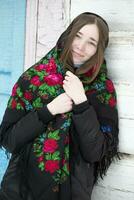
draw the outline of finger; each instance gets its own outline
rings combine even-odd
[[[63,88],[65,92],[67,91],[67,87],[64,83],[63,85]]]
[[[63,88],[67,96],[71,98],[69,95],[69,88],[65,85],[63,85]]]
[[[66,92],[62,93],[61,95],[66,98],[67,94],[66,96]]]
[[[79,79],[76,75],[69,71],[67,71],[66,74],[65,78],[66,77],[68,77],[68,80],[72,81],[75,80],[79,80]]]
[[[69,87],[71,85],[71,81],[64,80],[63,83],[65,85]]]
[[[66,74],[66,75],[71,77],[75,76],[71,71],[67,71]]]
[[[66,85],[68,84],[68,81],[67,80],[63,80],[63,84]]]
[[[65,78],[65,80],[70,81],[72,77],[66,75]]]
[[[72,101],[68,102],[69,107],[70,106],[74,105],[73,104]]]

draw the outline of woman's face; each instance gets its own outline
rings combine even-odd
[[[72,43],[72,49],[71,47],[72,55],[72,56],[74,64],[81,64],[88,60],[96,53],[97,49],[97,47],[99,39],[99,35],[98,26],[97,28],[96,24],[89,24],[84,26],[83,26],[77,33]]]

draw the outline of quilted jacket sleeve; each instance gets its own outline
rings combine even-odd
[[[81,154],[86,161],[89,162],[96,162],[101,160],[104,156],[113,151],[113,148],[117,148],[118,144],[118,114],[117,109],[114,109],[108,105],[103,104],[99,105],[96,109],[87,101],[84,102],[78,105],[75,105],[73,111],[73,121],[76,132],[78,137],[78,141]]]
[[[22,98],[22,93],[21,84],[20,86],[18,82],[13,88],[11,97],[10,97],[0,128],[0,146],[2,146],[8,151],[12,153],[14,152],[18,152],[23,146],[30,142],[40,134],[44,132],[48,122],[52,120],[54,117],[48,110],[46,105],[45,105],[41,108],[37,109],[39,110],[32,109],[29,111],[27,111],[26,106],[27,106]]]

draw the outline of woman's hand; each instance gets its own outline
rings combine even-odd
[[[54,115],[59,114],[65,113],[70,111],[72,110],[72,106],[73,102],[71,99],[66,93],[63,93],[58,96],[48,104],[47,105],[48,110]]]
[[[86,97],[83,85],[79,78],[71,72],[69,71],[67,71],[66,74],[65,78],[63,82],[63,87],[67,95],[73,100],[75,104],[79,104],[87,100],[87,97]]]

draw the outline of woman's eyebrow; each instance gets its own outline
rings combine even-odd
[[[99,42],[92,37],[90,37],[88,38],[97,43]],[[77,34],[83,35],[83,33],[79,31]]]
[[[90,37],[91,40],[97,43],[99,42],[92,37]]]

